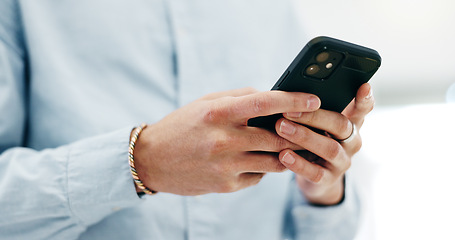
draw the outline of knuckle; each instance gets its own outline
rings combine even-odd
[[[327,148],[327,160],[331,161],[336,159],[343,150],[342,146],[337,142],[335,141],[331,141]]]
[[[266,94],[254,98],[252,101],[252,104],[253,108],[256,113],[264,111],[271,108],[272,98],[270,95]]]
[[[205,95],[199,98],[198,100],[201,101],[209,100],[215,98],[216,98],[217,94],[218,93],[212,93]]]
[[[302,122],[305,123],[310,124],[310,125],[315,122],[317,122],[317,117],[315,113],[313,112],[307,112],[309,113],[302,114],[301,119]]]
[[[216,122],[219,117],[220,113],[219,112],[216,108],[210,107],[204,111],[203,118],[204,123],[206,123],[210,124]]]
[[[341,176],[349,170],[352,164],[352,162],[350,158],[347,158],[346,161],[344,161],[342,166],[338,167],[334,172],[333,170],[334,176]]]
[[[373,102],[368,108],[368,112],[370,112],[374,109],[375,105],[375,104],[374,100]]]
[[[230,173],[229,167],[227,165],[219,163],[214,163],[213,165],[212,163],[211,169],[214,175],[221,177],[226,175],[229,171]]]
[[[357,137],[353,144],[353,148],[352,148],[353,153],[355,153],[359,152],[362,147],[363,143],[360,137]]]
[[[223,134],[222,137],[217,138],[214,142],[213,149],[217,152],[222,152],[229,147],[230,139],[231,137],[228,136]]]
[[[280,137],[276,137],[274,138],[275,143],[274,143],[278,151],[279,149],[280,151],[289,147],[289,142],[285,139]]]
[[[351,157],[350,157],[346,155],[342,162],[337,166],[333,172],[339,174],[337,175],[341,175],[343,174],[350,168],[352,164]]]
[[[222,99],[220,99],[216,101],[211,101],[208,103],[202,106],[202,110],[201,110],[197,113],[202,112],[202,114],[203,122],[207,124],[219,124],[225,122],[229,120],[229,116],[231,109],[225,106],[224,102],[229,101],[229,97],[225,97]]]
[[[368,114],[370,112],[374,109],[375,104],[374,101],[373,102],[369,102],[359,106],[359,112],[364,115]]]
[[[257,90],[255,88],[251,87],[245,87],[244,90],[246,94],[252,94],[257,92]]]
[[[322,168],[318,168],[318,170],[316,172],[310,179],[311,182],[316,183],[316,184],[321,182],[325,174],[324,170]]]
[[[345,118],[342,118],[342,120],[338,122],[336,131],[338,131],[340,133],[346,133],[350,134],[352,130],[352,124],[349,119]]]
[[[224,182],[218,186],[217,192],[222,193],[228,193],[235,192],[238,188],[238,184],[236,182],[232,181],[226,181]]]
[[[279,173],[283,172],[287,170],[286,166],[285,166],[278,161],[276,161],[276,164],[274,168],[275,168],[274,171],[275,172]]]
[[[234,140],[233,141],[233,136],[231,136],[227,134],[221,133],[223,134],[218,134],[218,136],[214,138],[211,143],[209,149],[210,147],[209,152],[213,154],[218,154],[229,150],[230,149],[232,144],[231,144]]]

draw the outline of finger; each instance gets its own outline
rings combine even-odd
[[[327,132],[331,135],[336,139],[347,139],[352,133],[353,129],[353,125],[349,119],[343,115],[339,113],[322,109],[313,112],[303,113],[287,113],[283,114],[284,117],[294,122],[300,123],[304,125],[319,129]]]
[[[357,93],[356,97],[348,106],[343,112],[343,115],[347,116],[350,120],[360,128],[362,125],[365,117],[374,107],[375,102],[371,85],[368,83],[364,83],[359,89]]]
[[[248,88],[243,88],[225,91],[212,93],[204,96],[199,100],[212,100],[217,98],[226,97],[236,97],[243,96],[259,92],[257,90],[253,88],[247,87]]]
[[[278,153],[253,152],[248,152],[242,157],[235,161],[235,167],[238,173],[244,173],[248,172],[255,173],[278,172],[282,172],[286,170],[286,167],[279,161],[278,157]]]
[[[320,183],[327,180],[329,171],[323,167],[319,165],[310,162],[298,155],[294,152],[290,150],[284,150],[279,154],[279,158],[282,164],[295,173],[305,178],[309,181],[315,183]]]
[[[279,152],[287,148],[298,150],[302,150],[302,147],[283,138],[274,133],[271,132],[264,129],[245,126],[241,126],[228,131],[220,130],[215,130],[210,132],[207,138],[212,140],[207,143],[207,147],[211,153],[225,154],[223,153],[230,154],[233,152]]]
[[[272,91],[261,92],[230,99],[224,102],[224,106],[220,106],[220,109],[223,109],[230,113],[232,119],[236,119],[243,123],[247,120],[254,117],[272,115],[272,114],[288,112],[308,112],[317,110],[320,106],[320,102],[319,98],[311,94],[294,92]]]
[[[237,136],[234,140],[239,148],[238,150],[250,152],[279,152],[287,148],[295,150],[303,150],[302,147],[285,139],[281,137],[276,134],[264,129],[245,126],[243,126],[238,128]]]
[[[339,169],[342,171],[346,170],[350,165],[349,159],[346,154],[345,150],[343,148],[337,141],[332,138],[319,134],[311,130],[306,127],[296,123],[290,121],[285,119],[280,119],[277,123],[277,133],[284,138],[300,146],[322,158],[328,162],[335,168]]]

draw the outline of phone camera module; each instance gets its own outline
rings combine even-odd
[[[335,71],[337,67],[343,59],[343,54],[339,52],[328,49],[326,49],[314,55],[305,69],[304,67],[303,75],[310,77],[314,79],[323,81],[329,77],[333,71]]]
[[[306,69],[306,74],[310,75],[311,76],[317,74],[320,70],[319,66],[315,64],[313,64],[309,66]]]
[[[325,51],[320,53],[316,56],[316,60],[318,63],[322,63],[326,61],[327,61],[330,55],[328,52]]]

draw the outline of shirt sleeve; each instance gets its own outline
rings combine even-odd
[[[25,239],[34,239],[33,235],[45,239],[74,239],[88,227],[120,209],[137,205],[140,201],[135,191],[134,185],[127,162],[128,139],[131,128],[127,128],[111,133],[87,139],[54,149],[35,151],[31,149],[17,147],[8,149],[0,155],[0,209],[2,213],[0,217],[0,231],[2,235],[11,237],[18,236]]]
[[[345,183],[345,195],[343,200],[340,204],[332,206],[315,206],[308,203],[300,192],[296,183],[291,184],[291,207],[286,224],[290,225],[285,227],[291,237],[298,240],[309,239],[315,240],[322,239],[331,239],[350,240],[355,238],[360,214],[360,209],[359,200],[349,176],[347,173]]]
[[[27,114],[26,106],[27,96],[26,76],[27,70],[26,50],[21,30],[17,1],[4,0],[0,4],[0,214],[0,239],[75,239],[89,226],[99,221],[119,209],[137,205],[141,201],[137,196],[129,169],[127,153],[129,136],[133,125],[117,131],[87,139],[53,149],[38,151],[23,147]],[[65,126],[56,126],[56,131]]]

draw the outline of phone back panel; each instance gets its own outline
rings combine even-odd
[[[277,90],[295,92],[303,92],[315,94],[321,99],[321,108],[324,109],[338,112],[342,112],[355,96],[360,86],[368,81],[378,69],[381,63],[381,58],[375,50],[332,38],[326,37],[317,37],[309,42],[301,51],[293,61],[273,87],[272,90]],[[275,122],[282,116],[280,114],[270,116],[266,116],[250,119],[248,125],[274,130]],[[323,77],[313,76],[307,72],[310,67],[317,64],[321,68],[327,67],[330,62],[336,62],[336,66],[331,69]],[[328,59],[318,63],[317,59],[320,52],[333,52],[337,59]]]

